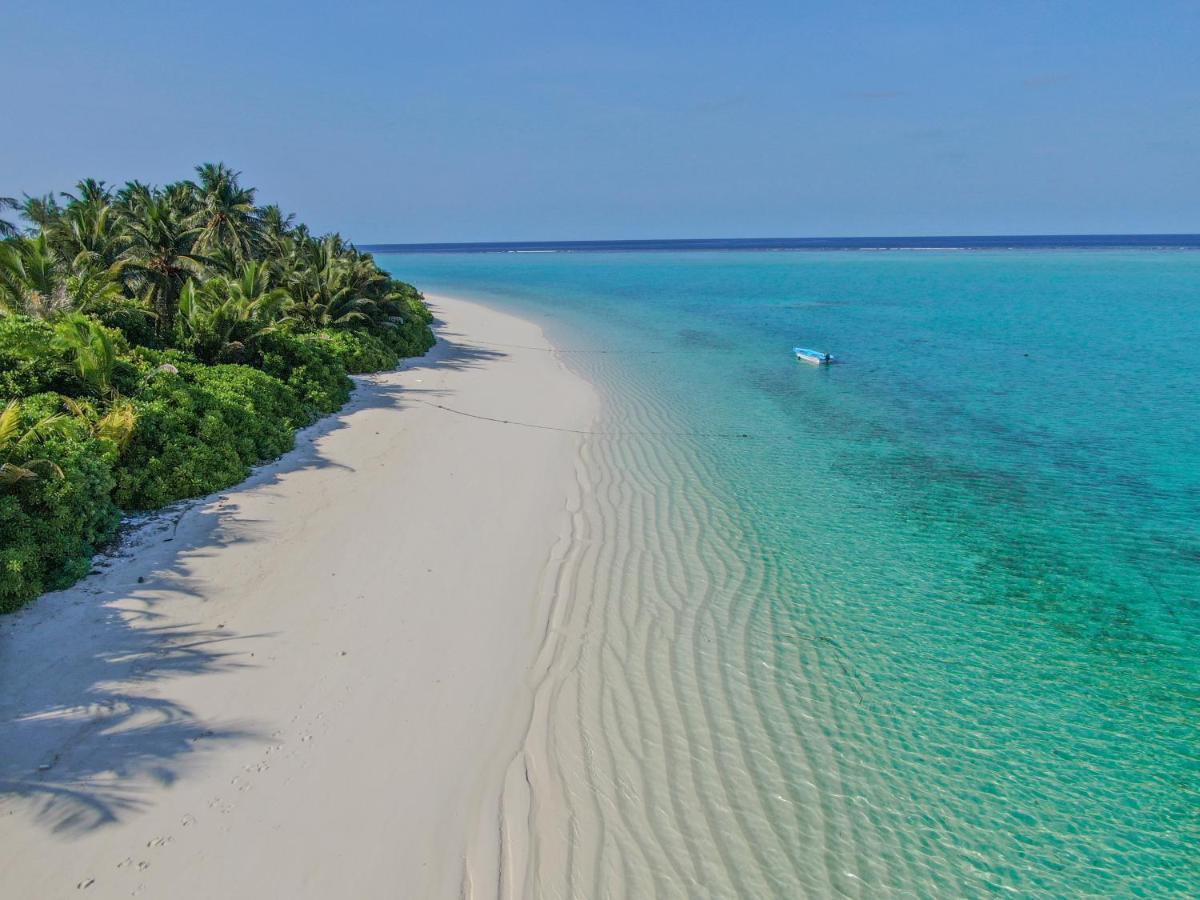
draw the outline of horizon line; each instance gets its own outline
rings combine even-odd
[[[946,235],[807,237],[698,238],[655,238],[623,239],[406,242],[374,242],[357,245],[366,252],[488,252],[535,250],[586,251],[622,250],[823,249],[1014,249],[1094,248],[1098,249],[1143,248],[1200,249],[1200,233],[1051,233],[1045,234]]]

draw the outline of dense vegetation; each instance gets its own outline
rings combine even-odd
[[[74,193],[0,201],[0,612],[13,609],[48,588],[63,585],[87,572],[94,550],[113,535],[122,510],[148,509],[229,486],[244,478],[251,466],[289,450],[296,428],[346,402],[352,386],[348,374],[392,368],[401,357],[421,354],[433,344],[428,310],[416,288],[392,279],[336,234],[317,238],[275,206],[256,206],[254,190],[240,186],[237,174],[219,163],[198,166],[195,179],[156,188],[134,181],[117,190],[95,180],[80,181]]]

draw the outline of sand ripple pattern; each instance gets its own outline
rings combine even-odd
[[[816,508],[847,510],[846,520],[798,528],[743,489],[797,464],[795,442],[761,442],[742,448],[686,436],[687,426],[659,391],[639,384],[608,359],[589,361],[587,377],[609,392],[595,435],[582,437],[568,527],[551,555],[541,593],[546,629],[533,673],[528,727],[506,776],[498,813],[498,895],[507,898],[963,897],[1010,891],[1026,896],[1070,896],[1089,885],[1098,894],[1174,895],[1197,874],[1190,835],[1199,838],[1195,784],[1161,785],[1157,772],[1194,751],[1192,675],[1160,654],[1150,670],[1136,640],[1110,646],[1079,640],[1076,608],[1050,605],[1065,584],[1094,621],[1112,621],[1103,578],[1091,606],[1073,585],[1107,557],[1059,558],[1049,519],[1021,535],[993,534],[966,518],[990,484],[921,473],[911,460],[902,472],[881,470],[877,460],[840,463],[865,469],[865,480],[810,477],[804,488]],[[1035,581],[1045,597],[1034,606],[1025,594]],[[888,532],[869,531],[870,522],[887,522]],[[906,501],[940,491],[936,502]],[[868,489],[890,484],[882,499]]]
[[[701,447],[679,438],[628,438],[628,433],[673,430],[671,410],[626,385],[620,411],[610,405],[602,429],[622,433],[622,438],[588,437],[581,443],[570,529],[552,555],[543,591],[547,628],[535,670],[534,701],[527,736],[509,771],[502,808],[501,897],[786,897],[826,895],[868,896],[884,885],[930,885],[933,876],[894,846],[900,837],[855,785],[863,778],[879,777],[846,760],[829,738],[830,729],[869,734],[871,725],[858,715],[855,681],[842,662],[836,640],[819,636],[815,622],[783,621],[770,599],[779,592],[778,561],[762,555]]]

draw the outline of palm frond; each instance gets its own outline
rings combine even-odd
[[[121,451],[126,448],[135,430],[137,421],[137,412],[132,402],[128,400],[123,399],[113,403],[109,411],[96,422],[94,432],[98,438],[110,441]]]
[[[20,402],[16,400],[10,400],[0,414],[0,452],[4,452],[15,441],[20,423]]]
[[[9,487],[21,481],[37,477],[37,473],[32,469],[8,462],[0,463],[0,486]]]

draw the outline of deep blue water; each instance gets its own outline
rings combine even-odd
[[[382,253],[553,252],[737,251],[951,249],[958,250],[1033,249],[1129,249],[1133,248],[1200,249],[1200,235],[994,235],[987,236],[846,237],[625,240],[383,244],[363,246],[366,251]]]

